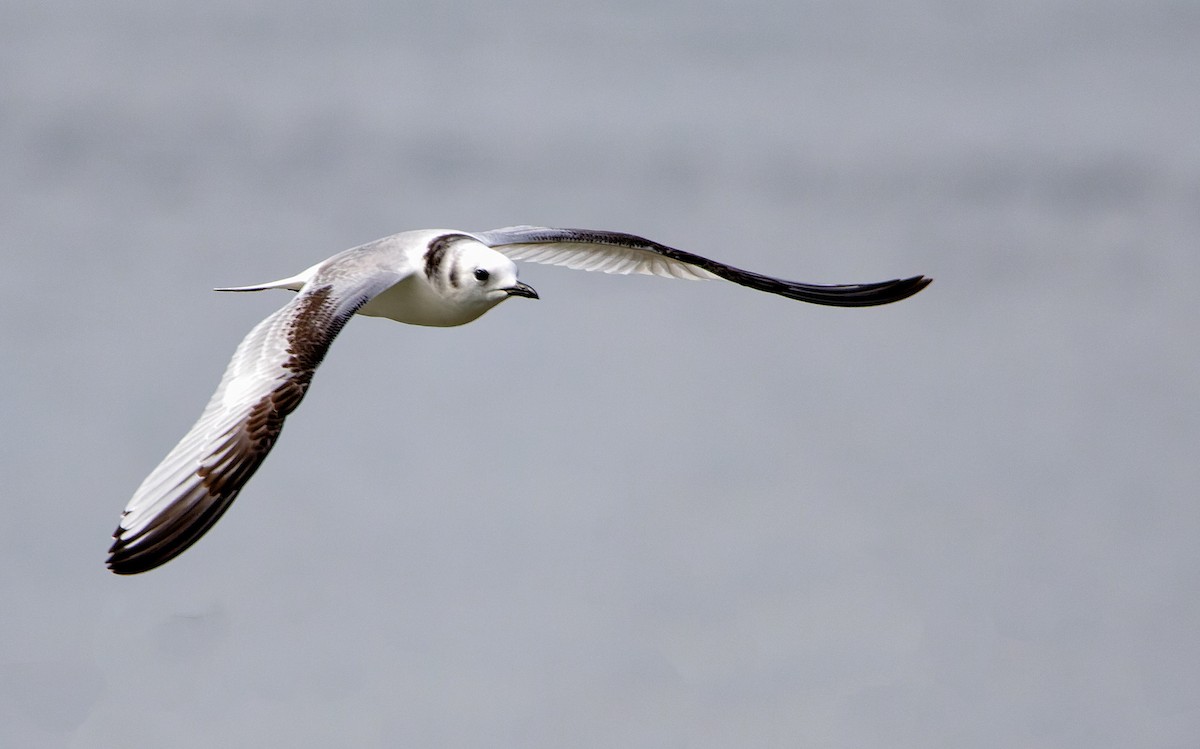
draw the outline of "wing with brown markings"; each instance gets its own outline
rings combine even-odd
[[[192,545],[222,516],[269,453],[281,431],[285,418],[299,405],[331,343],[348,320],[366,301],[403,277],[373,270],[359,278],[340,269],[335,273],[318,274],[288,304],[259,323],[238,346],[217,389],[196,424],[143,482],[125,509],[109,552],[108,567],[117,574],[136,574],[164,564]]]

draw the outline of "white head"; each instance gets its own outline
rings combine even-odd
[[[516,266],[508,257],[472,238],[463,235],[449,234],[432,239],[424,255],[424,273],[428,281],[443,295],[454,299],[460,303],[485,303],[491,307],[510,296],[522,296],[535,299],[539,297],[531,287],[518,281]]]
[[[442,305],[456,310],[454,317],[462,317],[464,322],[477,317],[509,297],[516,296],[537,299],[538,295],[534,289],[518,280],[516,266],[509,258],[469,236],[455,233],[447,233],[431,238],[423,255],[423,266],[419,272]],[[462,324],[456,321],[440,324]]]

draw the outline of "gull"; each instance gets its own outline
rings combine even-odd
[[[237,347],[214,394],[191,429],[139,486],[123,512],[106,565],[121,575],[141,573],[168,562],[196,542],[222,516],[274,446],[286,417],[299,405],[334,338],[354,314],[381,317],[409,324],[446,327],[467,324],[510,297],[539,298],[533,287],[519,281],[514,259],[616,274],[637,273],[684,279],[724,279],[750,288],[809,303],[848,307],[874,306],[900,301],[922,290],[932,280],[923,276],[867,284],[821,285],[788,281],[747,271],[632,235],[608,231],[516,226],[486,231],[420,230],[399,233],[339,253],[293,276],[264,284],[216,289],[235,293],[284,288],[298,293],[288,303],[255,326]]]

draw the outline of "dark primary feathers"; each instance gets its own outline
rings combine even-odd
[[[899,301],[915,294],[927,286],[932,280],[920,275],[907,278],[866,284],[820,285],[785,280],[747,271],[634,235],[608,231],[522,226],[514,226],[474,234],[483,241],[513,259],[559,265],[585,270],[594,270],[612,273],[642,273],[687,278],[721,278],[754,289],[801,301],[829,306],[856,307],[875,306]]]

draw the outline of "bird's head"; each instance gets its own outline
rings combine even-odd
[[[515,296],[537,299],[539,294],[530,286],[519,281],[516,267],[511,259],[474,239],[460,235],[441,238],[432,242],[425,258],[425,272],[430,282],[447,299],[462,305],[491,307],[510,297]]]

